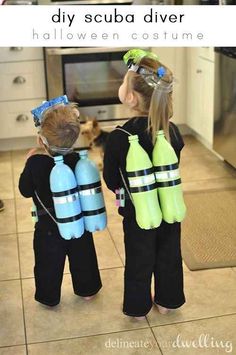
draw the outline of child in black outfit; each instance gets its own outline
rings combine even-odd
[[[45,154],[38,154],[36,150],[32,150],[28,153],[26,164],[19,180],[19,190],[24,197],[32,197],[38,213],[38,221],[35,225],[34,240],[33,244],[35,259],[35,265],[34,270],[36,290],[35,295],[35,299],[42,304],[49,306],[55,306],[60,302],[61,290],[65,260],[68,255],[74,293],[88,300],[99,291],[102,286],[97,261],[96,253],[92,234],[86,231],[80,238],[65,240],[60,236],[57,225],[42,207],[35,194],[36,191],[43,204],[55,218],[52,196],[50,189],[49,180],[50,173],[54,165],[54,161],[52,157],[56,155],[64,155],[64,161],[73,171],[80,156],[72,151],[72,147],[79,135],[80,129],[79,118],[79,112],[75,106],[70,104],[51,107],[43,115],[39,137],[39,144],[45,149]]]
[[[183,274],[180,244],[180,223],[169,224],[163,221],[158,228],[147,230],[141,229],[137,224],[135,218],[135,209],[127,194],[124,207],[119,207],[119,214],[123,216],[123,225],[126,260],[125,264],[123,312],[140,320],[149,312],[154,301],[160,313],[164,314],[183,305],[185,301],[183,289]],[[140,58],[135,64],[131,64],[129,69],[119,90],[119,97],[122,102],[137,112],[137,116],[132,118],[121,128],[133,135],[138,135],[139,142],[152,159],[153,146],[156,133],[159,129],[163,129],[167,138],[171,143],[179,159],[181,150],[184,144],[178,129],[173,123],[169,123],[172,113],[172,91],[173,79],[171,71],[158,61],[154,56],[149,54]],[[126,158],[129,147],[127,134],[120,130],[115,130],[109,135],[104,158],[104,179],[109,189],[113,191],[121,187],[125,187],[121,177],[120,169],[127,187],[129,185],[126,170]],[[151,295],[151,280],[153,274],[155,282],[154,300]],[[135,53],[135,49],[127,53]]]

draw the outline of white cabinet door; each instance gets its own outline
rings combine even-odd
[[[0,101],[16,100],[20,100],[37,98],[46,97],[44,69],[44,65],[43,61],[31,61],[29,62],[24,62],[10,63],[0,64],[0,80],[1,86],[0,97]]]
[[[201,136],[211,147],[213,140],[213,120],[214,98],[214,63],[210,61],[197,56],[194,49],[188,56],[188,67],[187,90],[187,122],[188,126]]]
[[[209,59],[207,60],[214,62],[215,60],[215,55],[214,48],[212,47],[200,47],[199,49],[198,47],[199,55],[200,57],[205,59]]]

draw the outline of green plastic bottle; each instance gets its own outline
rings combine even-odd
[[[169,142],[165,138],[163,130],[159,130],[157,134],[156,142],[153,151],[153,162],[157,184],[159,198],[163,219],[168,223],[180,222],[184,219],[186,212],[186,207],[184,202],[178,163],[178,159],[173,148]]]
[[[126,169],[129,182],[129,186],[135,209],[137,223],[141,229],[147,229],[157,228],[160,224],[162,220],[162,216],[157,194],[157,190],[154,171],[152,163],[147,153],[141,146],[137,135],[129,135],[129,141],[130,145],[126,159]]]

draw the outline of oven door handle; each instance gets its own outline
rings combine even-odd
[[[120,52],[125,52],[129,50],[131,48],[123,48],[125,47],[119,48],[113,47],[109,48],[99,47],[93,47],[91,48],[47,48],[45,49],[48,56],[49,55],[57,56],[68,55],[85,54],[96,53],[94,54],[101,53]]]

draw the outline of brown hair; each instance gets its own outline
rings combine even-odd
[[[67,105],[56,106],[46,111],[43,118],[40,133],[47,139],[49,146],[49,152],[50,150],[50,146],[53,146],[61,148],[71,148],[76,141],[80,133],[79,112],[76,104],[71,103]]]
[[[157,72],[158,68],[163,67],[166,71],[164,75],[160,80],[160,85],[157,85],[155,88],[147,84],[143,76],[132,71],[128,71],[127,76],[127,82],[128,90],[132,90],[136,91],[139,95],[141,99],[138,103],[137,107],[133,107],[143,113],[148,113],[148,129],[152,136],[152,140],[154,144],[156,137],[156,132],[161,129],[164,130],[165,135],[168,141],[169,139],[169,119],[173,116],[172,95],[172,91],[168,90],[169,86],[173,81],[173,76],[171,71],[167,67],[157,60],[148,57],[144,57],[139,61],[138,65],[155,73]]]

